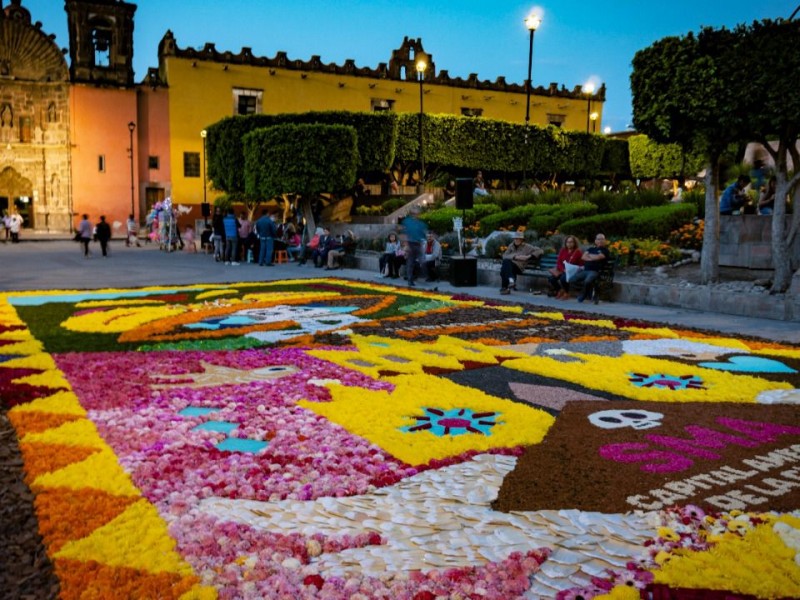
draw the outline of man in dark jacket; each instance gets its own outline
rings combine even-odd
[[[259,240],[259,266],[273,266],[273,258],[274,240],[277,230],[272,216],[268,214],[266,209],[262,211],[262,216],[255,222],[255,230]]]
[[[100,216],[100,221],[95,228],[95,238],[100,244],[103,257],[108,257],[108,243],[111,237],[111,228],[105,220],[105,216]]]

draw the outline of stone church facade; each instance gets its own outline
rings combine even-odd
[[[52,38],[31,22],[30,13],[16,0],[0,12],[0,210],[20,213],[24,219],[24,226],[45,231],[69,231],[72,211],[70,154],[69,71],[64,57]]]

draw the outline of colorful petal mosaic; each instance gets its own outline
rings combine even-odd
[[[619,470],[649,443],[662,445],[648,456],[671,452],[709,461],[725,446],[754,448],[748,466],[771,477],[744,486],[745,470],[709,465],[712,481],[741,482],[739,492],[707,493],[709,506],[681,505],[680,499],[703,483],[698,477],[678,481],[658,495],[670,508],[622,513],[581,511],[554,495],[550,509],[503,512],[492,505],[523,453],[544,443],[565,404],[591,401],[600,411],[607,400],[660,403],[658,415],[702,402],[722,410],[737,403],[787,406],[800,412],[800,347],[563,312],[553,312],[374,284],[330,279],[128,290],[21,292],[0,296],[0,401],[18,435],[28,485],[35,494],[39,529],[61,585],[61,598],[228,598],[638,598],[640,592],[672,597],[670,590],[716,590],[763,598],[800,597],[800,428],[784,425],[720,420],[739,432],[735,435],[687,425],[681,439],[658,434],[659,417],[643,427],[624,427],[625,415],[586,420],[574,436],[615,436]],[[564,465],[564,481],[577,493],[590,494]]]

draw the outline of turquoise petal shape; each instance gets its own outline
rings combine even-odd
[[[228,437],[219,444],[217,446],[218,449],[224,451],[241,452],[256,453],[268,446],[268,442],[262,441]]]
[[[771,359],[755,356],[746,355],[748,356],[734,356],[728,359],[727,362],[710,362],[698,363],[700,367],[726,371],[757,373],[797,373],[797,371],[787,366],[782,363]]]

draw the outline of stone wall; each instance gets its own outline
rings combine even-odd
[[[720,216],[720,266],[756,269],[772,269],[771,234],[772,217],[757,215],[736,215],[732,216]],[[790,229],[791,215],[787,215],[786,220],[786,231]]]

